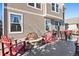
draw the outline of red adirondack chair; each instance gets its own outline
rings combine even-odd
[[[54,37],[52,33],[53,32],[48,32],[47,35],[43,36],[43,39],[45,43],[49,43],[53,41],[54,40],[53,36]]]
[[[25,41],[21,42],[17,44],[17,41],[15,41],[16,42],[16,44],[14,45],[14,44],[12,44],[11,40],[7,36],[4,36],[2,37],[2,56],[16,56],[20,51],[25,51],[25,46],[26,46]],[[4,44],[9,49],[9,51],[5,52]],[[14,46],[15,46],[15,47]]]
[[[64,30],[64,32],[68,35],[72,34],[73,31],[71,30]]]

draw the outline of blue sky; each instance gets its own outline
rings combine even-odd
[[[2,9],[2,3],[0,3],[0,19],[1,21]]]
[[[69,18],[78,17],[79,17],[79,3],[65,3],[64,7],[65,5],[65,19]]]

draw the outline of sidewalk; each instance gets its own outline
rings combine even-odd
[[[75,46],[73,42],[70,41],[66,42],[68,41],[57,40],[57,41],[47,44],[39,48],[32,49],[31,51],[25,52],[26,53],[22,55],[24,56],[73,56],[75,53]]]
[[[51,43],[48,43],[40,47],[36,48],[35,48],[30,51],[25,52],[22,56],[45,56],[40,54],[42,50],[40,50],[45,48],[43,47],[47,47],[46,46],[51,44]],[[54,42],[52,42],[52,46],[53,45],[59,41],[61,39],[57,39],[59,40],[55,40]],[[56,49],[54,48],[53,48],[54,50]],[[38,54],[34,54],[37,53],[38,52]],[[37,52],[36,53],[36,51],[37,51]]]

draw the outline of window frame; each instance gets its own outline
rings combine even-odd
[[[40,3],[41,8],[37,8],[36,5],[36,3],[34,3],[34,6],[29,5],[29,3],[27,3],[27,6],[38,10],[42,10],[42,3]]]
[[[53,10],[54,12],[56,8],[55,7],[55,3],[51,3],[54,4],[54,6],[50,6],[55,8],[54,9],[54,10],[52,8],[52,12]]]
[[[52,28],[51,19],[45,18],[44,21],[44,27],[46,31],[51,31]]]
[[[29,6],[34,7],[34,6],[29,5],[29,2],[28,4]],[[34,2],[33,4],[35,5]]]
[[[14,12],[8,12],[8,32],[9,34],[14,33],[23,33],[23,14]],[[21,27],[21,31],[13,31],[12,33],[11,28],[11,19],[10,21],[11,17],[10,16],[11,14],[20,15],[21,17],[21,24],[20,22]]]
[[[59,12],[59,4],[57,4],[57,3],[55,4],[56,6],[55,6],[56,12]],[[57,10],[58,9],[58,11]],[[57,6],[58,5],[58,6]],[[58,7],[58,8],[57,8]]]
[[[51,6],[51,11],[53,12],[59,13],[59,4],[55,3],[54,2],[55,5],[54,6],[55,10],[53,10],[52,9],[52,3]],[[57,9],[56,5],[58,5],[58,12],[56,10]]]

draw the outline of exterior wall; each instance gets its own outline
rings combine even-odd
[[[7,22],[7,23],[5,23],[5,33],[7,35],[8,34],[9,37],[22,38],[22,37],[25,37],[27,35],[27,33],[32,32],[33,31],[36,32],[38,35],[42,35],[44,33],[44,26],[43,25],[44,25],[44,18],[42,16],[34,15],[33,14],[23,13],[22,12],[14,11],[14,10],[8,10],[6,11],[8,16],[8,11],[10,12],[16,12],[16,13],[20,13],[23,14],[23,33],[8,33],[8,19],[5,14],[5,19],[6,21],[5,22]],[[29,16],[31,16],[29,17]],[[6,10],[6,9],[5,9]],[[32,21],[33,20],[33,21]]]
[[[51,26],[52,24],[51,29],[53,29],[57,30],[55,27],[55,21],[61,22],[60,30],[63,31],[61,30],[65,30],[64,24],[63,21],[64,21],[63,18],[63,4],[61,3],[57,4],[59,5],[59,12],[56,12],[52,10],[52,4],[51,3],[47,3],[46,6],[46,11],[45,9],[46,13],[44,14],[46,14],[45,18],[47,18],[51,20],[52,23]]]
[[[46,5],[46,10],[48,15],[50,15],[58,17],[63,19],[63,8],[61,7],[63,7],[61,3],[59,5],[59,12],[56,12],[52,10],[52,4],[48,3]]]
[[[27,11],[40,14],[41,15],[46,15],[44,14],[50,15],[51,19],[53,15],[54,16],[61,18],[62,20],[63,18],[63,8],[61,7],[63,7],[61,2],[59,5],[59,12],[52,11],[52,3],[45,3],[47,4],[43,3],[40,5],[42,5],[42,9],[38,9],[30,6],[29,7],[27,3],[8,3],[7,6],[13,8],[25,11]],[[21,8],[21,6],[22,6],[22,7]]]
[[[7,6],[13,8],[25,11],[34,12],[34,13],[43,14],[43,6],[42,9],[37,9],[27,5],[27,3],[8,3]]]
[[[31,8],[31,7],[27,6],[27,4],[26,3],[8,3],[8,4],[5,4],[5,7],[7,7],[7,8],[4,9],[4,19],[5,21],[4,21],[4,34],[9,36],[9,37],[14,37],[15,38],[18,39],[18,38],[22,38],[25,37],[27,35],[27,33],[34,31],[35,32],[40,36],[40,35],[43,35],[46,31],[44,26],[44,21],[45,21],[44,19],[46,19],[46,17],[43,16],[45,14],[45,12],[47,10],[47,13],[52,16],[54,15],[61,18],[63,18],[61,17],[62,15],[61,14],[60,15],[54,12],[51,12],[51,9],[50,8],[51,8],[51,4],[47,4],[46,6],[47,6],[47,8],[45,8],[45,4],[42,4],[42,10],[36,9],[35,8]],[[20,13],[23,14],[23,33],[9,33],[8,29],[10,28],[8,27],[8,12],[15,12],[15,13]],[[53,24],[52,29],[54,29],[55,26]],[[60,20],[60,19],[57,19],[57,20]],[[50,19],[53,17],[49,18]],[[48,7],[48,6],[50,6]],[[10,7],[8,8],[8,7]],[[48,10],[50,10],[48,11]],[[21,6],[22,6],[22,7]],[[62,28],[61,29],[62,29]]]
[[[8,18],[7,9],[4,9],[4,35],[7,35],[8,33]]]

